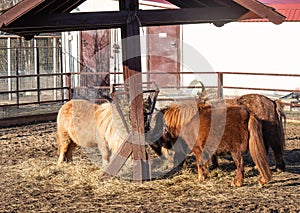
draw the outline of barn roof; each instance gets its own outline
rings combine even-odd
[[[104,12],[74,13],[69,13],[86,0],[23,0],[5,11],[0,16],[0,30],[6,32],[23,36],[26,38],[31,38],[37,34],[47,32],[56,32],[78,30],[87,30],[120,27],[125,24],[129,16],[128,11],[122,10],[118,11]],[[141,25],[145,26],[175,24],[196,23],[214,23],[217,27],[229,22],[252,18],[266,18],[275,24],[279,24],[283,22],[285,17],[271,8],[255,0],[191,0],[187,1],[179,0],[168,0],[166,3],[172,4],[180,8],[175,10],[153,10],[149,11],[145,10],[137,10],[136,14],[139,18]],[[119,2],[120,6],[124,0],[120,0]]]
[[[275,9],[281,14],[285,16],[286,17],[285,21],[300,21],[300,0],[260,0],[260,2],[269,6]],[[157,7],[166,8],[172,8],[177,7],[166,0],[144,0],[140,2],[145,5],[149,5]],[[267,19],[250,19],[246,21],[249,22],[263,22],[270,21]]]
[[[293,22],[300,21],[300,0],[259,0],[263,3],[275,9],[281,14],[285,16],[286,17],[285,21],[288,22]],[[249,22],[265,22],[270,21],[267,19],[252,19],[248,20],[245,21]]]
[[[262,3],[267,4],[291,4],[300,3],[300,0],[261,0]]]
[[[286,20],[284,21],[300,21],[300,5],[300,1],[298,1],[299,3],[283,4],[272,4],[272,7],[276,8],[279,12],[285,16],[286,16]]]

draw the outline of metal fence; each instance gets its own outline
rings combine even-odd
[[[21,38],[16,36],[0,36],[0,120],[8,118],[22,116],[26,115],[31,116],[35,114],[41,115],[51,112],[57,113],[57,111],[64,102],[74,98],[83,98],[96,101],[109,96],[110,83],[123,83],[121,82],[115,82],[115,79],[123,79],[123,73],[115,71],[113,72],[99,72],[95,73],[79,61],[69,55],[76,69],[69,68],[68,72],[63,72],[63,55],[68,53],[62,52],[60,41],[60,36],[39,36],[30,41],[25,41]],[[287,106],[299,109],[300,95],[300,90],[293,88],[281,88],[280,83],[267,87],[266,82],[275,82],[275,79],[288,82],[292,79],[300,83],[300,74],[294,74],[255,73],[233,72],[180,72],[181,77],[192,75],[201,78],[208,75],[213,76],[215,83],[211,85],[204,84],[206,91],[211,91],[215,98],[226,98],[235,93],[229,91],[238,91],[264,93],[269,92],[270,95],[277,98],[283,97],[291,97],[294,99],[285,101]],[[158,98],[158,102],[189,98],[202,90],[203,85],[184,85],[183,83],[175,88],[161,86]],[[108,76],[108,82],[100,82],[99,85],[90,85],[89,78],[105,80]],[[154,75],[161,75],[161,79],[168,73],[164,72],[155,72]],[[147,75],[152,74],[149,72],[143,72],[143,79],[147,79]],[[239,80],[233,83],[229,80],[234,76]],[[252,77],[256,85],[249,83]],[[190,92],[185,96],[187,90],[194,90],[194,93]],[[290,96],[287,94],[296,94],[296,96]]]
[[[34,97],[38,102],[41,101],[64,99],[61,90],[55,88],[61,87],[63,83],[61,75],[62,72],[61,67],[61,60],[60,53],[61,55],[60,41],[60,36],[39,36],[29,41],[25,41],[21,38],[16,36],[0,36],[0,98],[1,102],[7,102],[11,104],[20,104],[32,99]]]

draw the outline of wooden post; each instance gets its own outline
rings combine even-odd
[[[67,73],[66,76],[66,85],[67,89],[66,94],[66,98],[67,100],[71,100],[73,93],[72,95],[71,84],[71,73]]]
[[[219,72],[217,73],[218,75],[218,98],[223,99],[223,73]]]
[[[123,66],[124,78],[124,82],[129,84],[130,109],[131,131],[128,137],[122,145],[114,158],[105,170],[103,177],[110,175],[116,175],[129,156],[132,155],[133,161],[133,180],[136,181],[151,180],[151,175],[148,157],[145,147],[143,103],[142,82],[142,77],[141,73],[142,69],[141,62],[141,52],[139,35],[140,35],[139,25],[140,23],[136,13],[138,9],[138,0],[125,0],[120,2],[120,9],[128,11],[128,17],[127,24],[121,27],[122,41]],[[132,145],[128,147],[128,141]]]

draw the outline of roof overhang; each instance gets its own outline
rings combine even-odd
[[[299,3],[280,3],[270,4],[269,6],[273,7],[274,8],[279,12],[286,17],[285,22],[298,22],[300,21],[300,0],[298,0]],[[255,19],[245,20],[243,21],[252,22],[268,22],[268,19],[264,18],[265,19]]]
[[[138,16],[141,26],[171,25],[178,24],[207,23],[213,23],[217,26],[222,26],[227,23],[237,21],[248,19],[266,18],[275,24],[279,24],[283,22],[285,17],[271,8],[255,0],[212,0],[208,1],[202,0],[192,0],[188,1],[172,0],[167,1],[178,7],[178,9],[142,10],[137,10],[133,12],[123,10],[107,12],[99,12],[69,13],[86,0],[67,0],[63,1],[57,0],[24,0],[19,3],[5,12],[0,17],[0,30],[13,34],[19,35],[29,39],[40,33],[53,32],[88,30],[110,28],[117,28],[127,23],[128,19],[132,16]]]

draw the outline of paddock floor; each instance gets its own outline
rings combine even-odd
[[[55,136],[56,127],[54,122],[48,122],[23,126],[0,129],[0,212],[143,212],[300,212],[300,123],[288,123],[286,133],[286,144],[285,159],[287,166],[286,172],[278,173],[274,171],[272,181],[262,189],[258,185],[258,174],[253,165],[252,161],[246,156],[245,179],[244,186],[237,188],[230,186],[231,181],[234,176],[234,163],[228,158],[220,158],[220,168],[211,171],[207,180],[202,183],[198,183],[195,167],[192,161],[188,162],[186,167],[167,177],[143,183],[138,183],[118,178],[114,178],[104,182],[99,181],[101,170],[97,163],[93,162],[86,150],[79,148],[75,149],[73,161],[57,167],[57,148]],[[272,168],[274,164],[270,153],[271,164]]]

